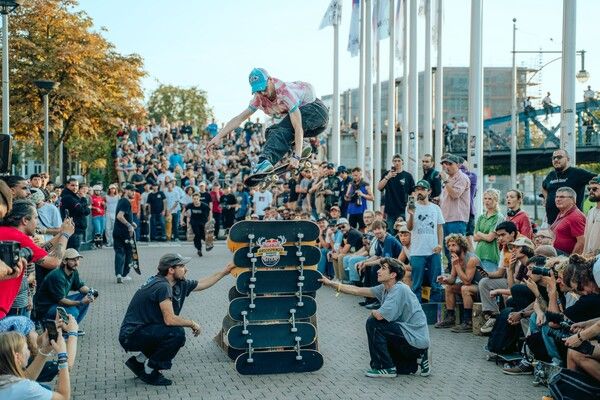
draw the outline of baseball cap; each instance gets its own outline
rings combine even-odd
[[[331,162],[330,162],[326,164],[327,168],[332,169],[336,168],[335,167],[335,164]]]
[[[415,185],[415,187],[421,187],[426,189],[429,190],[431,189],[430,183],[428,181],[424,180],[419,180]]]
[[[98,184],[99,185],[95,185],[92,187],[93,191],[102,191],[102,186]]]
[[[170,253],[163,255],[160,259],[158,269],[160,271],[168,270],[168,269],[177,265],[186,264],[192,259],[188,257],[184,257],[177,253]]]
[[[70,259],[83,258],[76,249],[72,248],[68,248],[67,250],[66,248],[63,258],[66,259]]]
[[[132,184],[127,184],[124,189],[127,190],[136,190],[136,187]]]
[[[334,209],[336,209],[336,210],[340,211],[340,207],[336,205],[332,205],[334,206],[330,207],[330,211]]]
[[[40,190],[34,190],[36,191],[31,190],[31,194],[29,198],[33,203],[37,205],[45,200],[45,196],[43,192]]]
[[[541,245],[534,249],[534,255],[539,256],[544,256],[548,258],[557,256],[557,252],[555,248],[553,246],[549,245]]]
[[[545,230],[540,230],[533,236],[539,236],[544,237],[550,239],[554,239],[554,235],[552,232],[552,231],[544,229]]]
[[[337,225],[348,224],[349,224],[349,223],[348,219],[344,218],[341,218],[337,220]]]
[[[397,229],[398,232],[403,232],[403,233],[407,232],[411,232],[410,231],[407,226],[406,222],[399,222],[395,224],[394,228]]]
[[[441,163],[447,162],[450,163],[457,164],[461,163],[461,161],[460,157],[454,155],[449,153],[442,155]]]
[[[261,68],[254,68],[249,75],[249,81],[252,90],[252,94],[266,89],[269,75],[265,69]]]
[[[599,184],[600,186],[600,175],[597,176],[593,178],[589,181],[589,184]]]
[[[325,214],[320,214],[317,220],[317,222],[325,220],[326,222],[327,220],[327,218]]]
[[[346,167],[342,165],[340,165],[339,167],[338,165],[337,172],[338,174],[341,173],[347,172],[348,171]]]
[[[114,184],[110,184],[108,188],[111,189],[111,188],[116,189],[119,187],[117,185],[113,183]]]
[[[513,242],[512,242],[509,244],[513,246],[528,247],[534,250],[534,245],[532,241],[530,239],[523,237],[519,237],[518,239]]]

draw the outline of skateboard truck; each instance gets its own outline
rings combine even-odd
[[[254,246],[254,242],[253,241],[256,235],[252,234],[248,234],[249,244],[249,251],[247,256],[250,257],[252,274],[251,275],[250,282],[256,282],[256,276],[255,278],[256,268],[256,264],[257,260],[256,256],[253,251]]]
[[[304,283],[299,279],[298,283],[297,281],[298,292],[296,292],[296,296],[298,299],[297,306],[299,307],[303,307],[304,304],[302,300],[303,292],[303,287]]]
[[[296,340],[296,344],[294,347],[295,350],[297,354],[295,358],[296,358],[297,361],[301,361],[303,358],[301,354],[300,342],[301,338],[300,337],[296,337],[295,340]]]
[[[252,346],[253,340],[251,339],[247,339],[246,342],[248,345],[248,354],[247,363],[253,363],[254,361],[252,357],[254,350]]]
[[[248,335],[249,333],[247,327],[249,323],[247,319],[247,316],[248,312],[246,311],[242,311],[241,314],[243,318],[243,327],[242,334],[244,335]]]
[[[253,309],[257,306],[256,305],[254,302],[256,295],[254,292],[255,286],[256,285],[252,283],[248,286],[250,290],[249,296],[250,300],[249,308],[252,309]]]
[[[294,309],[290,309],[290,311],[291,317],[289,321],[291,322],[292,326],[290,330],[293,334],[294,333],[298,331],[298,329],[296,326],[295,316],[296,310]]]

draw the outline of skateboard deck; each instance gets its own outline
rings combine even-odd
[[[236,369],[240,374],[245,375],[275,374],[282,373],[296,373],[318,371],[323,365],[323,357],[317,350],[310,350],[302,349],[298,352],[293,350],[285,351],[261,351],[253,352],[251,356],[247,351],[236,359]]]
[[[303,280],[299,280],[300,274],[300,270],[291,269],[287,270],[280,270],[268,271],[260,270],[255,272],[255,281],[251,283],[252,271],[246,271],[238,276],[236,282],[236,288],[239,293],[248,294],[250,291],[249,284],[254,283],[254,294],[293,293],[297,292],[299,288],[298,283],[303,283],[302,288],[302,292],[314,292],[320,288],[322,284],[318,279],[323,278],[320,272],[313,270],[303,270]]]
[[[300,251],[302,255],[298,256],[298,248],[295,246],[284,246],[284,251],[271,252],[259,249],[255,250],[251,254],[249,247],[243,247],[235,251],[233,261],[236,266],[250,268],[252,267],[252,257],[256,258],[255,267],[262,267],[295,266],[300,265],[300,257],[304,257],[304,265],[313,265],[318,264],[321,256],[321,252],[319,248],[315,246],[302,245]]]
[[[264,253],[270,253],[271,258],[276,261],[277,255],[281,256],[281,252],[285,252],[284,244],[293,244],[300,242],[306,245],[310,245],[314,244],[319,235],[319,228],[317,224],[313,222],[305,220],[296,220],[292,221],[241,221],[235,224],[231,227],[227,241],[228,248],[232,251],[248,246],[252,237],[252,243],[257,249],[252,251]]]
[[[233,320],[240,321],[244,320],[243,312],[246,312],[246,321],[289,320],[293,314],[295,319],[302,319],[309,318],[316,314],[317,308],[316,300],[310,296],[303,295],[301,299],[301,305],[298,305],[300,299],[296,296],[258,296],[254,298],[254,308],[250,308],[251,302],[249,297],[236,298],[230,302],[228,311],[229,315]]]
[[[239,292],[235,286],[231,287],[228,293],[228,299],[230,302],[236,298],[245,297],[245,294]]]
[[[310,158],[312,151],[312,147],[305,147],[302,152],[298,167],[296,168],[291,168],[289,158],[286,158],[287,161],[277,163],[271,171],[260,173],[252,174],[244,179],[244,185],[249,188],[252,188],[260,185],[266,188],[271,185],[277,183],[281,177],[283,175],[289,171],[307,168],[311,168]]]
[[[205,245],[206,251],[209,251],[213,249],[214,245],[214,241],[215,223],[214,219],[212,219],[206,223],[205,228]]]
[[[265,349],[275,347],[285,347],[306,346],[312,344],[316,339],[316,329],[312,324],[305,322],[299,322],[294,325],[295,331],[290,323],[250,324],[245,326],[241,325],[237,325],[230,328],[227,333],[227,338],[229,346],[236,349],[247,349],[249,345],[248,340],[252,341],[251,345],[253,349]]]
[[[126,242],[131,248],[132,255],[131,256],[131,260],[129,264],[129,267],[135,271],[138,275],[141,275],[141,273],[139,261],[139,255],[137,246],[137,242],[134,237],[130,237],[132,238],[125,240],[125,244]]]

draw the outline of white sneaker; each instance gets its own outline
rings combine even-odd
[[[121,278],[123,279],[121,280],[126,281],[130,281],[133,279],[129,276],[126,276]]]
[[[123,282],[123,278],[120,274],[118,275],[117,276],[117,283],[119,283],[119,284]]]
[[[496,321],[496,319],[492,317],[490,317],[480,329],[480,332],[484,334],[487,334],[491,332],[492,331]]]

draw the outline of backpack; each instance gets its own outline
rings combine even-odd
[[[549,385],[550,392],[555,400],[600,399],[600,382],[587,375],[568,369],[563,369],[551,379]]]
[[[510,354],[516,352],[518,349],[518,343],[522,330],[520,324],[512,325],[508,323],[508,316],[514,309],[510,307],[508,307],[503,309],[497,317],[496,322],[488,340],[487,349],[490,352],[497,354]]]

